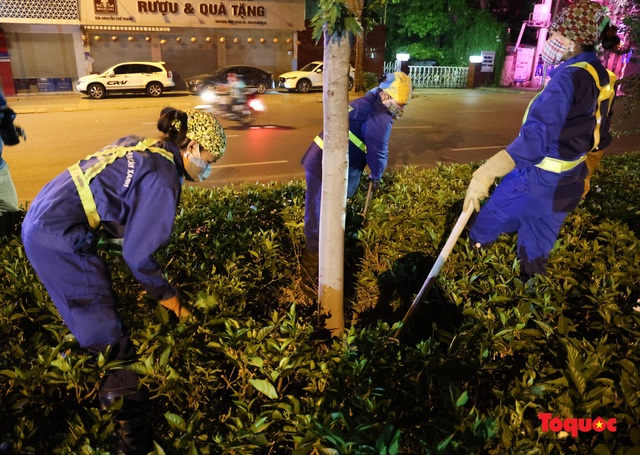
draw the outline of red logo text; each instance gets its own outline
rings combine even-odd
[[[542,426],[542,431],[545,432],[551,431],[557,433],[563,431],[568,432],[572,437],[577,437],[580,432],[587,432],[591,431],[602,432],[606,430],[615,433],[617,422],[615,418],[605,419],[601,417],[591,418],[570,418],[562,419],[558,417],[553,417],[551,413],[539,413],[537,417],[541,420]]]

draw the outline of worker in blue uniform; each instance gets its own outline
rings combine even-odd
[[[348,179],[347,197],[352,197],[358,188],[365,166],[369,167],[369,176],[374,190],[378,189],[388,161],[388,145],[394,119],[399,119],[402,115],[405,107],[411,99],[412,87],[411,79],[402,71],[386,74],[382,82],[363,96],[350,103],[349,120]],[[301,162],[305,170],[306,186],[304,228],[306,243],[302,259],[303,266],[313,281],[317,278],[320,208],[322,188],[322,165],[323,133],[314,139],[304,155]]]
[[[545,274],[548,259],[565,219],[577,206],[588,190],[590,174],[602,155],[602,150],[610,144],[611,106],[615,92],[615,75],[604,68],[595,51],[595,46],[601,43],[604,48],[612,49],[620,42],[602,6],[595,2],[581,0],[562,10],[549,27],[550,36],[542,52],[542,58],[548,65],[559,65],[551,71],[549,84],[530,103],[518,136],[510,145],[489,159],[475,171],[467,191],[464,203],[465,210],[472,205],[479,212],[470,229],[470,238],[478,246],[485,246],[496,240],[501,233],[517,233],[517,253],[521,263],[521,275],[526,282],[538,274]],[[499,177],[504,177],[498,185],[485,205],[480,208],[480,201],[488,196],[491,185]]]
[[[147,294],[181,318],[191,315],[179,300],[176,290],[165,277],[153,254],[169,243],[184,179],[197,182],[209,177],[211,165],[225,152],[226,140],[222,127],[212,115],[201,111],[164,108],[156,125],[163,136],[160,140],[131,136],[125,137],[76,163],[44,186],[29,207],[22,226],[22,238],[29,261],[50,295],[63,320],[82,348],[94,354],[103,353],[110,349],[110,360],[135,361],[136,354],[128,333],[121,321],[111,288],[111,277],[107,262],[98,254],[97,245],[101,235],[121,245],[122,258]],[[99,395],[101,404],[105,410],[117,401],[124,401],[117,415],[116,449],[128,454],[147,453],[148,441],[144,427],[144,412],[145,394],[139,387],[139,378],[131,369],[112,370],[101,380]]]

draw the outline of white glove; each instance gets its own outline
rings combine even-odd
[[[480,201],[488,197],[489,193],[490,184],[487,185],[475,178],[472,178],[469,185],[466,193],[464,202],[463,207],[463,211],[467,211],[470,204],[474,204],[473,205],[474,210],[480,212]]]
[[[471,203],[476,211],[480,211],[480,201],[488,197],[490,188],[496,178],[502,177],[515,168],[515,163],[506,150],[502,150],[490,158],[480,167],[475,171],[466,193],[463,208],[465,212]]]

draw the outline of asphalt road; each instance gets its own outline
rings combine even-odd
[[[159,98],[129,95],[93,100],[80,94],[22,95],[8,98],[8,103],[19,114],[15,122],[25,128],[28,136],[26,142],[14,147],[5,147],[3,157],[8,161],[20,201],[24,203],[33,199],[42,186],[73,163],[125,135],[134,134],[157,138],[156,120],[162,108],[169,105],[181,109],[191,108],[199,104],[199,98],[182,92],[166,94]],[[389,169],[410,165],[426,168],[435,166],[439,162],[444,164],[476,162],[487,158],[508,144],[517,135],[523,113],[534,92],[525,90],[497,89],[418,89],[401,120],[395,123],[390,142]],[[200,185],[206,186],[292,180],[304,177],[299,160],[315,135],[322,130],[322,93],[297,94],[272,91],[262,96],[268,109],[251,128],[245,128],[237,123],[220,120],[227,134],[227,153],[214,165],[211,177]],[[616,153],[640,149],[636,136],[616,139],[607,152]]]

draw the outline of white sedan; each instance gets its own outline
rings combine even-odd
[[[290,92],[294,91],[306,93],[313,89],[323,89],[323,61],[315,61],[306,65],[299,70],[285,73],[280,75],[278,79],[278,87],[283,88]],[[349,91],[353,87],[355,71],[353,67],[350,66],[349,86]]]

